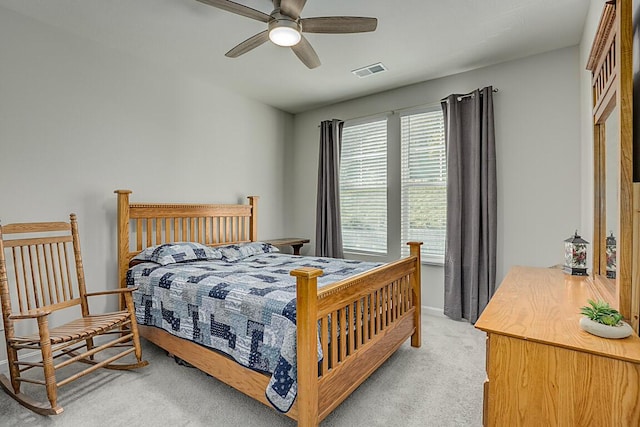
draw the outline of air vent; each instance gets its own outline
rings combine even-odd
[[[381,63],[377,63],[358,69],[352,70],[352,73],[360,78],[363,78],[368,76],[386,71],[388,69]]]

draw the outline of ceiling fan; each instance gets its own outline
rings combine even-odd
[[[300,14],[307,0],[273,0],[274,11],[268,14],[229,0],[196,0],[202,3],[233,13],[269,24],[268,29],[249,38],[228,51],[225,56],[235,58],[261,45],[269,40],[278,45],[290,47],[296,55],[308,68],[312,69],[320,66],[320,61],[314,49],[302,33],[324,33],[335,34],[369,32],[374,31],[377,26],[377,18],[344,16],[301,18]]]

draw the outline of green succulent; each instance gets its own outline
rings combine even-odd
[[[581,307],[580,313],[592,320],[599,323],[610,326],[620,326],[623,318],[621,314],[607,303],[601,300],[595,301],[588,299],[589,306]]]

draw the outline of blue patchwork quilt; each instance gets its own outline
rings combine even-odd
[[[146,261],[132,267],[127,274],[127,285],[140,287],[134,294],[137,321],[141,324],[159,327],[177,336],[226,353],[244,366],[272,375],[265,396],[276,409],[286,413],[291,407],[297,394],[296,333],[296,281],[288,272],[301,267],[321,268],[325,274],[318,278],[318,286],[322,287],[381,265],[377,263],[317,257],[304,257],[270,252],[237,257],[223,257],[213,260],[196,260],[163,265]],[[318,346],[318,360],[322,360],[322,351]]]

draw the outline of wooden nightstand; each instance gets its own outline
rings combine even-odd
[[[265,242],[271,244],[275,246],[291,246],[293,249],[293,255],[300,255],[300,250],[305,243],[309,243],[310,241],[309,239],[299,238],[282,238],[278,239],[265,240]]]

